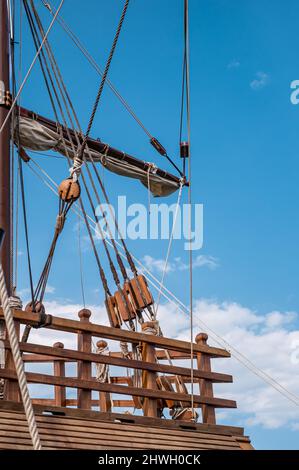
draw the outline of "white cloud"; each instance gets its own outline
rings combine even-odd
[[[56,288],[48,284],[46,287],[45,293],[46,292],[48,294],[53,294],[56,290]]]
[[[234,69],[239,68],[241,64],[240,65],[240,61],[236,59],[233,59],[228,63],[227,68],[230,69]]]
[[[299,364],[292,360],[294,349],[299,343],[299,328],[295,326],[299,316],[293,312],[270,312],[262,315],[237,303],[229,302],[220,303],[203,299],[195,301],[194,312],[194,334],[203,331],[207,331],[206,325],[221,336],[231,345],[248,358],[253,364],[257,366],[295,395],[299,397],[299,387],[298,378]],[[237,399],[238,410],[224,411],[217,411],[217,415],[227,424],[244,425],[259,425],[266,428],[277,428],[285,426],[294,430],[299,427],[299,408],[267,383],[262,380],[234,357],[227,359],[213,360],[213,370],[232,374],[234,378],[234,384],[215,384],[215,395],[220,397]],[[190,329],[186,325],[186,316],[168,304],[160,307],[159,316],[164,334],[190,341]],[[210,335],[209,345],[220,346]]]
[[[269,75],[266,73],[261,71],[256,73],[256,78],[250,82],[250,87],[254,90],[258,90],[264,88],[269,82]]]
[[[193,269],[204,267],[206,267],[211,270],[215,269],[219,266],[218,261],[215,257],[206,255],[199,255],[193,259]],[[145,264],[146,268],[156,272],[162,273],[164,269],[165,263],[165,259],[156,259],[149,255],[145,255],[143,259],[143,263]],[[189,269],[189,264],[182,261],[181,257],[177,257],[167,263],[166,273],[181,271],[185,271]]]

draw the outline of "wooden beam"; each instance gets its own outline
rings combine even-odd
[[[92,334],[92,336],[133,343],[137,343],[142,342],[163,348],[190,354],[191,348],[190,342],[184,341],[158,336],[114,328],[95,324],[91,322],[86,323],[59,317],[52,316],[51,324],[45,328],[77,334],[78,331]],[[14,318],[22,323],[34,326],[38,326],[41,320],[40,314],[18,310],[13,311]],[[212,357],[221,357],[226,358],[230,357],[230,353],[223,349],[202,345],[198,345],[194,343],[193,348],[194,353],[200,352],[208,355]],[[0,319],[3,318],[3,312],[0,307]]]
[[[20,348],[22,352],[35,353],[40,357],[43,355],[50,355],[54,361],[57,358],[77,361],[78,360],[90,361],[90,362],[106,364],[127,368],[138,369],[167,374],[179,375],[185,377],[191,377],[191,370],[187,368],[169,365],[129,359],[111,356],[107,356],[93,353],[87,353],[78,351],[33,344],[27,343],[20,343]],[[208,372],[200,370],[194,369],[193,374],[194,378],[201,378],[220,383],[230,383],[234,380],[231,375],[213,372]],[[6,340],[5,344],[6,348],[11,349],[9,344]]]
[[[186,394],[157,390],[157,391],[146,389],[120,385],[105,383],[101,383],[90,380],[82,380],[66,377],[54,377],[50,375],[26,372],[26,376],[29,383],[37,383],[45,385],[57,385],[86,390],[94,390],[117,394],[135,396],[148,398],[181,401],[191,403],[192,398],[190,394]],[[236,408],[236,402],[233,400],[218,398],[211,398],[199,395],[194,395],[193,400],[195,404],[204,405],[204,404],[219,408]],[[4,369],[0,369],[0,377],[12,380],[17,380],[16,373]]]
[[[113,407],[130,408],[135,408],[135,403],[131,400],[113,400]],[[36,398],[32,398],[32,401],[34,405],[55,406],[55,400],[53,399]],[[65,406],[68,406],[77,407],[78,403],[77,399],[66,399],[65,404]],[[98,407],[99,405],[99,400],[94,400],[94,398],[91,402],[92,407]]]

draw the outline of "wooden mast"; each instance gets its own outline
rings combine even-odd
[[[6,281],[7,288],[10,296],[12,292],[11,277],[12,270],[11,261],[11,186],[10,163],[10,120],[0,135],[0,226],[5,232],[5,237],[1,252],[1,259]],[[7,0],[0,2],[0,88],[0,92],[2,97],[1,102],[5,100],[5,94],[9,89],[9,37]],[[0,128],[3,123],[8,113],[8,108],[0,104]]]

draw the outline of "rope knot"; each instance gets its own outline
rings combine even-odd
[[[73,162],[73,166],[70,169],[70,174],[73,179],[73,182],[77,182],[81,174],[81,170],[83,163],[82,159],[79,156],[81,152],[81,151],[79,148],[78,151],[74,158]]]
[[[159,323],[156,319],[155,321],[150,321],[146,322],[141,325],[142,331],[143,333],[152,335],[159,336],[160,332],[160,328]]]
[[[108,382],[109,376],[109,366],[108,364],[104,364],[96,363],[96,380],[101,383],[103,383]],[[109,351],[109,347],[106,341],[101,340],[97,342],[97,348],[96,353],[105,356],[109,356],[110,352]]]
[[[55,231],[59,234],[61,233],[64,227],[65,219],[65,215],[64,213],[57,215],[56,222]]]

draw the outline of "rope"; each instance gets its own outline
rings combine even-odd
[[[25,372],[24,365],[19,347],[19,343],[15,327],[12,310],[9,305],[9,299],[5,283],[5,278],[2,266],[0,262],[0,295],[5,321],[14,361],[19,385],[24,408],[25,413],[28,424],[29,432],[31,437],[34,450],[42,450],[33,408],[29,393]]]
[[[106,80],[112,60],[116,47],[125,17],[129,3],[129,0],[126,0],[124,6],[120,19],[114,39],[112,45],[110,52],[103,74],[102,78],[96,98],[92,111],[84,138],[84,139],[80,148],[79,147],[78,156],[82,162],[83,159],[84,152],[87,142],[89,136],[95,116],[99,105],[102,93]]]
[[[79,217],[78,215],[78,247],[79,257],[80,277],[80,281],[82,300],[84,308],[86,307],[85,296],[84,282],[83,267],[82,253],[81,238],[81,221]]]
[[[188,177],[189,181],[188,194],[189,216],[189,279],[190,315],[190,332],[191,352],[190,357],[191,365],[190,363],[191,375],[191,403],[192,413],[194,417],[194,369],[193,346],[193,279],[193,254],[191,237],[192,235],[192,196],[191,173],[191,151],[188,160]],[[189,39],[189,0],[184,0],[184,28],[185,66],[186,90],[186,103],[187,125],[187,129],[189,148],[190,148],[191,133],[190,118],[190,62]]]
[[[109,365],[107,364],[96,363],[96,380],[101,383],[103,383],[108,382],[109,378]],[[96,349],[96,353],[105,356],[109,356],[109,349],[108,345],[104,347],[99,347]]]
[[[15,97],[11,107],[0,129],[0,134],[2,133],[17,103],[18,99],[21,94],[26,83],[39,56],[41,52],[45,42],[55,22],[57,16],[65,0],[61,0],[60,4],[56,11],[54,16],[51,22],[44,38],[31,64],[28,70],[18,91]]]
[[[180,204],[182,193],[183,184],[181,182],[177,200],[176,207],[173,222],[172,229],[170,237],[166,256],[163,271],[161,280],[160,287],[158,294],[157,302],[156,303],[155,316],[157,316],[160,302],[161,295],[164,283],[165,276],[167,271],[168,263],[170,255],[172,243],[173,241],[174,232],[176,225],[177,218],[178,214],[178,210],[180,206]]]
[[[73,42],[82,53],[97,72],[100,76],[104,75],[102,71],[95,60],[88,51],[85,47],[80,40],[71,29],[60,14],[57,20],[66,33]],[[142,122],[137,116],[133,109],[114,86],[111,81],[107,77],[106,82],[109,87],[125,108],[137,123],[143,130],[150,139],[153,137]],[[44,5],[50,12],[53,16],[53,10],[49,2],[43,1]]]

